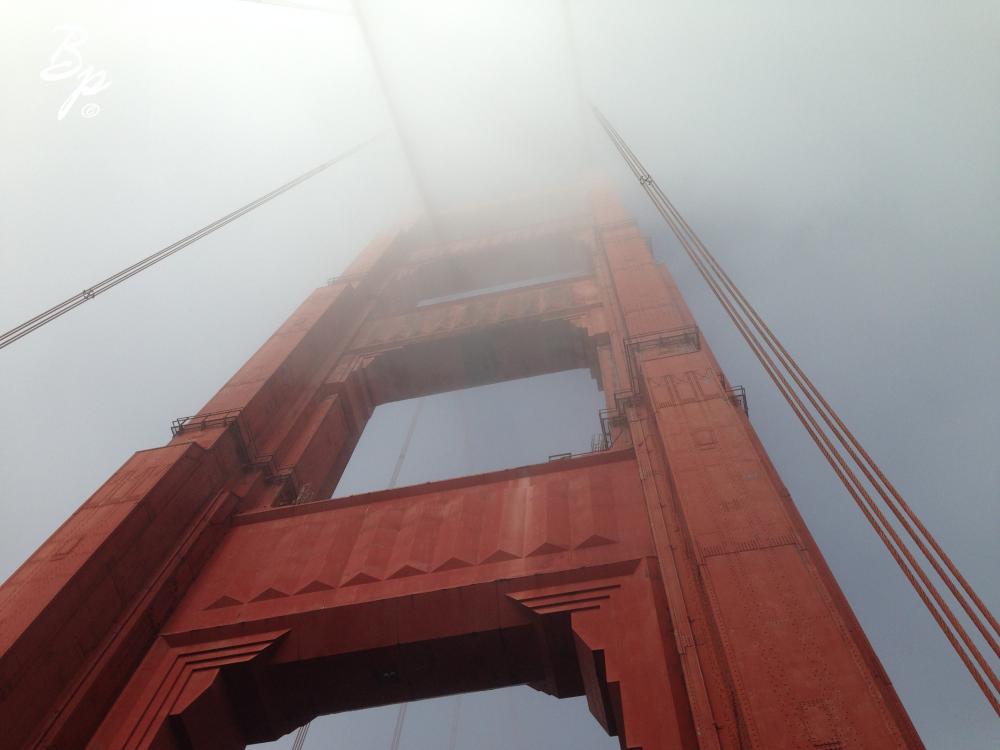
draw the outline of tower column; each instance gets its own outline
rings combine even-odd
[[[20,750],[201,750],[275,739],[320,714],[525,683],[560,697],[586,695],[593,716],[629,750],[776,750],[922,747],[887,679],[677,289],[635,226],[609,195],[595,194],[591,220],[574,217],[512,229],[492,216],[457,223],[479,229],[446,244],[412,230],[375,241],[342,277],[315,292],[197,415],[176,420],[170,444],[137,454],[86,502],[0,589],[0,724],[5,744]],[[488,473],[327,501],[373,409],[387,402],[575,368],[589,368],[605,389],[605,436],[591,453]]]

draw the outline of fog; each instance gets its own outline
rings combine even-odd
[[[401,144],[349,3],[325,5],[334,12],[237,0],[3,3],[0,20],[0,328],[6,329],[377,133],[385,135],[358,154],[0,353],[0,579],[8,575],[134,451],[165,443],[171,419],[196,412],[313,288],[339,272],[375,233],[430,210],[446,233],[461,232],[461,208],[544,195],[544,210],[573,210],[584,175],[597,171],[613,184],[675,276],[731,382],[747,385],[751,417],[929,749],[1000,747],[996,718],[919,602],[764,375],[606,140],[584,116],[575,81],[611,120],[995,611],[999,605],[1000,400],[995,395],[999,365],[1000,7],[990,2],[624,2],[572,0],[569,5],[579,72],[574,72],[562,2],[365,0],[364,12],[405,139]],[[464,697],[457,747],[612,747],[580,702],[559,702],[524,689]],[[58,120],[75,83],[40,77],[64,36],[61,25],[87,30],[83,63],[104,71],[111,87],[78,101]],[[394,708],[319,720],[304,747],[389,746]],[[454,698],[417,705],[409,712],[401,746],[409,750],[445,746]],[[400,449],[399,436],[373,464],[371,481],[384,483]],[[447,418],[428,412],[422,446],[447,431]],[[566,449],[544,434],[532,448],[539,460]],[[510,432],[533,435],[530,413],[511,420]],[[494,397],[468,395],[467,410],[489,409]]]

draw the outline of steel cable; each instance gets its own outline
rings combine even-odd
[[[400,744],[408,703],[402,703],[399,707],[394,728],[393,736],[390,745],[390,750],[398,750]]]
[[[378,138],[379,134],[355,146],[221,218],[85,289],[0,335],[0,350],[41,327],[172,255],[311,178],[369,145]]]
[[[312,722],[308,722],[298,729],[294,738],[291,750],[302,750]]]
[[[910,551],[848,464],[847,460],[820,426],[782,373],[782,369],[796,384],[824,422],[900,523],[990,645],[996,650],[995,639],[935,560],[907,520],[911,520],[956,578],[989,623],[995,627],[996,621],[965,579],[867,453],[750,304],[665,195],[608,120],[595,108],[595,115],[619,152],[681,244],[781,393],[891,554],[995,710],[1000,714],[1000,704],[982,676],[1000,691],[997,677]],[[982,669],[982,674],[972,664],[969,654]],[[764,345],[774,353],[777,362],[765,351]],[[879,485],[872,472],[887,486]]]
[[[995,619],[957,568],[867,452],[777,338],[725,271],[718,261],[654,181],[650,186],[673,219],[671,227],[677,236],[685,234],[736,301],[742,311],[786,370],[837,439],[886,504],[959,603],[995,653],[1000,657],[1000,649],[995,636],[977,614],[977,608],[995,632],[1000,633]],[[924,544],[926,539],[973,601],[974,608],[957,589],[954,583]],[[910,521],[919,529],[920,535],[910,526]]]
[[[716,276],[728,290],[752,325],[764,337],[764,341],[776,356],[832,433],[842,445],[935,570],[996,654],[1000,656],[1000,649],[992,633],[979,618],[975,610],[961,594],[908,522],[908,518],[917,518],[903,500],[904,509],[893,501],[869,470],[873,465],[880,478],[884,476],[872,459],[863,449],[809,379],[805,375],[725,272],[718,262],[651,178],[648,189],[653,191],[652,198],[660,210],[671,214],[664,217],[689,254],[696,252],[710,264]],[[996,624],[989,612],[973,591],[974,602],[983,609],[990,624]],[[868,464],[859,457],[856,447],[863,452]],[[916,520],[924,534],[930,536],[925,527]],[[943,551],[931,537],[934,547],[943,555]],[[901,499],[892,487],[895,498]],[[698,249],[692,251],[691,243]]]

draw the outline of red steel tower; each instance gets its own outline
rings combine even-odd
[[[630,750],[918,748],[922,746],[879,663],[746,417],[742,395],[728,384],[668,272],[610,193],[597,191],[587,215],[514,229],[484,230],[445,243],[417,230],[401,231],[371,244],[342,276],[316,291],[197,415],[176,421],[169,445],[136,453],[0,588],[0,742],[6,748],[170,749],[235,748],[280,736],[317,715],[433,696],[525,683],[559,697],[585,694],[594,717]],[[602,436],[593,452],[546,463],[328,501],[367,420],[379,403],[578,367],[589,367],[603,389]]]

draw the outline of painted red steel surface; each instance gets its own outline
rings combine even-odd
[[[920,748],[921,742],[670,277],[612,197],[595,192],[590,216],[430,246],[404,231],[372,243],[343,277],[316,291],[167,446],[137,453],[0,588],[0,745],[5,748],[233,748],[277,737],[319,714],[524,682],[557,696],[586,695],[593,716],[627,748],[843,748]],[[608,450],[534,466],[327,501],[374,407],[386,401],[584,366],[599,380],[611,412]],[[566,277],[516,289],[456,298],[457,293],[555,273]]]

